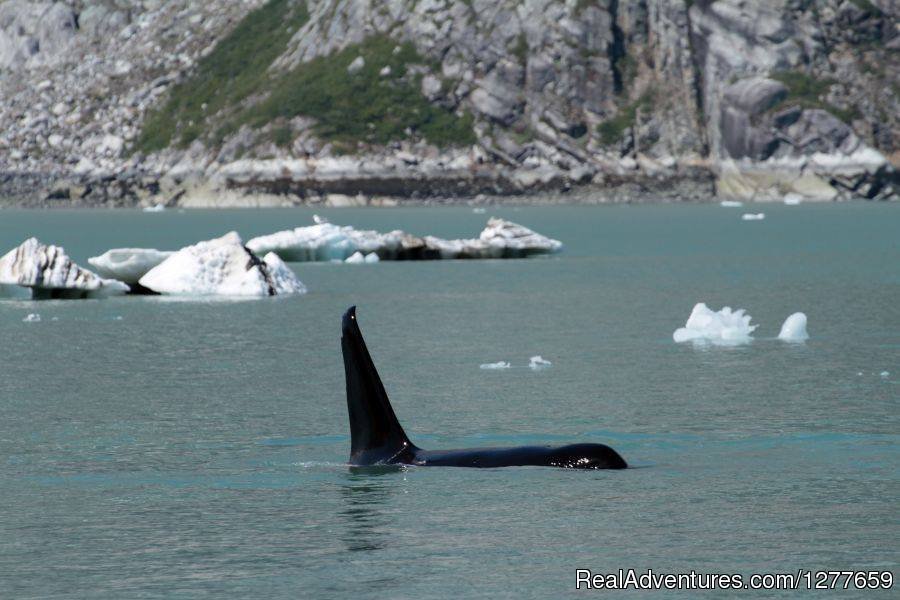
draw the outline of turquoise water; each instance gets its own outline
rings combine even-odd
[[[334,222],[455,237],[474,235],[494,213],[566,242],[566,252],[547,260],[291,265],[311,291],[303,297],[232,302],[126,298],[82,301],[0,302],[0,598],[274,597],[330,598],[563,597],[575,595],[575,568],[751,573],[827,569],[892,569],[900,577],[900,205],[765,206],[766,221],[742,223],[739,210],[702,205],[499,208],[480,216],[466,209],[323,210]],[[414,442],[426,448],[595,441],[611,444],[636,468],[621,472],[575,472],[547,468],[359,470],[344,465],[349,449],[339,338],[339,316],[349,304],[358,304],[360,323],[398,415]],[[0,211],[0,252],[32,235],[64,246],[77,262],[115,246],[175,247],[237,229],[245,238],[311,222],[311,210],[212,212]],[[704,348],[675,344],[671,337],[698,301],[747,309],[760,326],[749,346]],[[783,319],[798,309],[808,314],[811,340],[796,346],[774,340]],[[554,363],[546,370],[480,371],[479,364],[505,359],[520,367],[537,353]],[[802,591],[767,593],[772,597],[808,595]],[[29,312],[42,315],[39,323],[22,322]],[[670,597],[695,597],[697,592],[666,592]]]

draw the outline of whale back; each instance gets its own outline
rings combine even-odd
[[[347,310],[342,319],[342,336],[341,340],[346,380],[346,389],[351,435],[351,464],[362,465],[401,462],[416,448],[412,445],[398,421],[357,324],[355,306]]]

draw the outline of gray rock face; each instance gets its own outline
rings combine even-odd
[[[785,189],[822,198],[897,197],[896,165],[900,164],[900,69],[898,62],[900,4],[891,1],[797,0],[591,0],[309,0],[309,20],[297,30],[270,68],[277,73],[381,34],[412,43],[426,64],[414,65],[424,98],[448,110],[471,113],[477,146],[449,152],[406,138],[384,148],[369,148],[349,165],[334,157],[331,142],[315,137],[313,121],[301,117],[291,123],[294,139],[283,149],[245,126],[213,148],[170,149],[148,157],[128,153],[144,115],[165,100],[167,91],[198,68],[198,61],[248,12],[262,5],[264,0],[170,0],[8,0],[0,4],[0,190],[0,194],[31,189],[31,181],[46,179],[45,196],[71,202],[134,203],[179,201],[191,187],[291,194],[305,202],[328,193],[408,196],[522,192],[532,189],[564,190],[577,182],[655,181],[704,170],[715,175],[719,195],[777,198]],[[324,175],[295,161],[341,166]],[[294,165],[286,171],[272,170],[277,163]],[[361,56],[350,67],[361,68],[367,57]],[[841,177],[828,175],[839,164]]]
[[[122,9],[112,2],[100,2],[86,6],[78,16],[78,23],[80,31],[85,34],[97,38],[104,36],[116,36],[130,21],[130,10]]]
[[[61,3],[43,2],[29,2],[25,0],[9,0],[0,4],[0,69],[27,68],[51,64],[60,60],[76,33],[76,22],[75,13],[68,7]]]
[[[751,77],[739,81],[725,88],[724,93],[725,101],[732,106],[752,116],[760,114],[776,105],[788,97],[788,88],[780,82],[762,77]]]

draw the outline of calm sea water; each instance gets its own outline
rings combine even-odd
[[[512,261],[291,265],[312,291],[304,297],[234,302],[123,298],[94,301],[0,302],[0,598],[89,597],[93,598],[198,597],[343,598],[552,597],[575,595],[575,568],[751,573],[827,569],[890,569],[900,578],[900,205],[765,206],[765,222],[741,222],[739,210],[707,205],[499,208],[480,216],[466,209],[323,210],[336,223],[456,237],[474,235],[492,213],[565,241],[567,251],[555,258]],[[621,472],[575,472],[548,468],[357,470],[346,467],[349,443],[339,339],[339,315],[357,303],[361,326],[401,421],[415,443],[430,448],[595,441],[611,444],[636,468]],[[311,222],[311,210],[143,212],[0,210],[0,251],[32,235],[64,246],[76,261],[120,245],[173,248],[235,229],[248,237]],[[749,346],[700,348],[671,341],[696,301],[746,308],[760,326]],[[773,340],[784,318],[798,309],[808,313],[811,340],[797,346]],[[478,364],[506,360],[521,368],[536,353],[554,363],[546,370],[481,371]],[[22,322],[28,313],[40,313],[41,323]]]

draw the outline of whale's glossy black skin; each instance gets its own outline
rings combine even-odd
[[[347,397],[351,434],[351,447],[350,464],[358,466],[381,465],[407,465],[493,468],[513,466],[547,466],[582,469],[627,469],[626,461],[614,450],[606,445],[587,443],[555,447],[532,446],[504,448],[481,448],[450,450],[424,450],[411,443],[398,421],[368,351],[357,323],[355,307],[351,307],[343,316],[341,340],[345,367]]]

